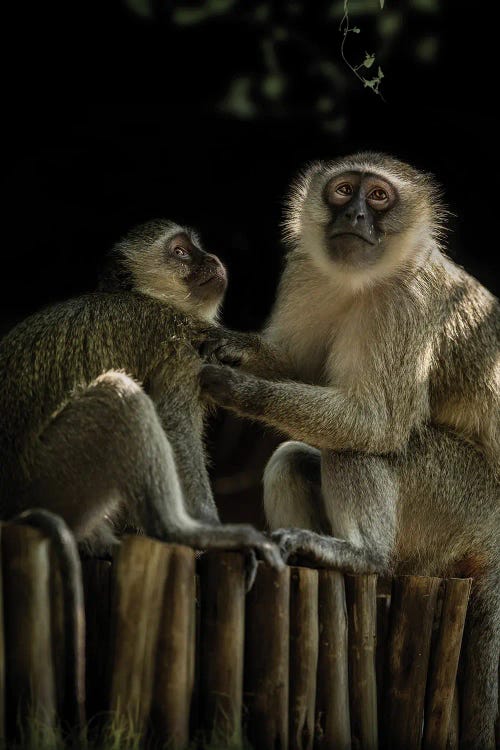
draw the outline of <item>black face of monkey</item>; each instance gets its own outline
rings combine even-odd
[[[180,278],[188,288],[191,295],[199,299],[211,299],[219,297],[224,293],[227,285],[227,276],[225,268],[217,256],[205,252],[186,232],[182,231],[166,239],[164,251],[164,260],[166,268]]]
[[[376,263],[383,252],[382,240],[386,233],[384,222],[385,215],[398,203],[398,196],[395,189],[387,180],[372,173],[349,171],[335,176],[327,183],[324,193],[324,198],[330,210],[331,218],[325,229],[325,238],[326,246],[331,257],[358,266],[366,266]]]

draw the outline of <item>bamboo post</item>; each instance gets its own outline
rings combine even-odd
[[[497,717],[495,725],[495,740],[498,747],[500,747],[500,691],[499,689],[498,702],[498,710]],[[500,660],[499,663],[499,667],[498,680],[500,686]]]
[[[436,641],[431,655],[426,699],[423,744],[424,750],[445,750],[447,741],[449,723],[452,710],[454,692],[463,633],[472,579],[463,579],[453,578],[445,581],[441,612]]]
[[[199,698],[200,676],[200,651],[199,647],[200,641],[200,616],[201,610],[200,601],[201,597],[200,590],[200,577],[197,570],[195,578],[194,623],[194,639],[195,649],[191,656],[191,662],[190,664],[193,676],[193,685],[190,718],[190,736],[194,736],[198,733],[200,725],[200,703]],[[195,559],[196,563],[200,558],[200,552],[195,552]]]
[[[460,721],[459,702],[459,696],[458,685],[456,681],[453,696],[451,714],[448,729],[448,735],[446,745],[446,750],[458,750],[459,746],[459,725]]]
[[[375,750],[378,746],[377,696],[375,657],[376,635],[376,601],[377,575],[369,575],[345,576],[347,609],[348,615],[350,706],[352,742],[354,747],[364,750]]]
[[[190,710],[194,678],[195,622],[195,554],[193,550],[185,547],[170,545],[168,552],[168,566],[164,592],[162,617],[160,622],[156,664],[156,670],[151,712],[152,723],[155,735],[163,744],[172,750],[183,750],[189,744],[189,728]]]
[[[312,750],[314,738],[316,688],[318,655],[318,571],[309,568],[293,567],[290,574],[290,637],[289,674],[289,750]]]
[[[436,602],[441,579],[415,576],[402,576],[394,579],[391,607],[391,616],[388,652],[388,691],[387,712],[385,725],[388,747],[409,750],[420,748],[422,736],[423,713],[432,631]]]
[[[52,548],[49,555],[50,575],[51,615],[51,643],[56,695],[56,711],[59,718],[70,718],[64,716],[66,683],[66,668],[67,650],[65,620],[65,607],[63,583],[57,555]]]
[[[144,733],[149,715],[152,700],[157,640],[163,600],[163,593],[167,569],[168,546],[162,543],[142,536],[130,536],[123,540],[113,568],[111,658],[110,663],[111,672],[110,705],[113,719],[120,726],[135,733]]]
[[[3,597],[2,570],[2,541],[3,525],[0,521],[0,747],[4,747],[5,731],[5,702],[6,698],[5,689],[5,658],[4,635],[4,620]]]
[[[383,747],[385,743],[385,723],[379,719],[384,715],[384,699],[386,694],[387,670],[387,648],[389,628],[390,608],[391,596],[389,587],[389,593],[387,593],[387,580],[390,588],[392,581],[386,579],[383,592],[378,586],[376,605],[377,609],[377,625],[376,654],[375,658],[376,664],[377,694],[377,709],[379,720],[379,744]]]
[[[254,585],[247,597],[245,633],[245,674],[244,691],[248,722],[247,729],[248,738],[252,746],[261,750],[288,749],[289,632],[290,570],[277,571],[260,563]]]
[[[199,678],[200,722],[209,742],[225,747],[239,744],[241,740],[241,728],[243,677],[245,590],[246,585],[244,556],[240,553],[230,552],[207,552],[200,560],[200,579],[201,608],[200,617],[200,671]]]
[[[332,748],[339,750],[349,750],[351,745],[348,668],[348,634],[344,579],[340,572],[328,570],[318,570],[318,595],[319,643],[317,681],[315,744],[316,750],[328,750]]]
[[[111,598],[111,580],[112,566],[110,561],[97,559],[83,560],[82,568],[85,602],[86,628],[86,653],[87,657],[86,672],[87,713],[90,719],[106,710],[109,691],[109,669]]]
[[[9,720],[8,735],[14,735],[17,728],[14,724],[18,718],[28,732],[35,731],[48,739],[54,730],[56,713],[56,696],[51,636],[50,553],[49,540],[38,531],[28,526],[4,525],[2,531],[2,553],[5,625],[7,714]]]

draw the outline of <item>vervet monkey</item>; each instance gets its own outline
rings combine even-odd
[[[474,577],[466,636],[461,741],[468,748],[493,748],[497,702],[500,635],[500,309],[498,300],[441,252],[440,239],[445,215],[434,179],[390,157],[372,152],[313,165],[292,188],[285,219],[285,237],[289,250],[277,297],[263,340],[256,336],[219,331],[206,348],[221,361],[240,362],[241,370],[209,363],[202,369],[202,388],[220,405],[278,428],[294,439],[276,449],[264,472],[264,500],[266,517],[285,558],[292,556],[353,572],[402,573]]]
[[[131,518],[150,536],[195,547],[249,548],[274,565],[282,564],[276,548],[267,538],[249,526],[221,526],[206,471],[203,443],[203,408],[198,381],[200,362],[198,347],[210,328],[214,327],[226,287],[226,270],[217,257],[204,251],[194,231],[167,221],[156,221],[137,228],[113,249],[98,292],[51,306],[17,325],[0,343],[0,518],[8,519],[25,509],[38,506],[62,516],[78,540],[96,549],[113,542],[113,521]]]
[[[0,343],[0,518],[37,526],[53,537],[61,560],[65,587],[67,650],[64,716],[75,725],[84,722],[84,664],[82,660],[83,602],[78,554],[64,521],[80,543],[95,553],[105,552],[116,543],[114,524],[130,523],[143,529],[150,536],[199,548],[249,549],[249,586],[255,572],[254,553],[276,567],[284,566],[275,544],[250,526],[220,524],[206,469],[203,441],[204,406],[201,400],[198,376],[201,360],[197,348],[215,324],[227,283],[226,270],[217,257],[204,251],[194,231],[167,221],[156,221],[137,228],[113,249],[97,292],[49,307],[16,326]]]

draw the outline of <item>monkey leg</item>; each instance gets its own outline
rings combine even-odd
[[[394,545],[396,524],[397,481],[389,464],[383,457],[347,452],[339,453],[319,452],[300,443],[284,443],[272,456],[266,468],[264,486],[264,502],[267,517],[273,529],[277,524],[299,526],[304,528],[279,528],[271,536],[278,544],[284,559],[303,559],[320,566],[333,567],[357,573],[368,572],[383,572],[387,570]]]
[[[498,708],[498,669],[500,654],[500,567],[485,576],[477,578],[473,582],[464,635],[463,671],[461,677],[461,750],[492,750],[495,746],[495,719]]]
[[[317,532],[324,532],[330,527],[325,513],[321,489],[321,455],[320,451],[304,443],[289,441],[280,445],[272,455],[264,471],[264,509],[269,528],[275,530],[286,526],[290,526],[313,530]]]
[[[127,516],[137,521],[149,536],[198,548],[246,549],[279,568],[283,564],[276,546],[268,539],[250,526],[221,526],[216,515],[210,522],[192,518],[185,508],[183,490],[176,466],[176,457],[152,401],[135,381],[123,373],[111,371],[101,376],[88,386],[77,391],[52,419],[32,447],[32,479],[23,502],[24,507],[41,506],[58,514],[64,519],[79,541],[91,543],[94,537],[102,541],[106,521]],[[194,473],[203,473],[206,469],[193,466]]]
[[[186,508],[189,515],[189,522],[173,533],[173,540],[200,549],[233,549],[247,552],[248,583],[250,587],[256,572],[255,556],[278,568],[284,567],[278,548],[269,538],[249,525],[237,524],[221,524],[213,496],[206,465],[202,434],[201,415],[189,408],[173,410],[160,402],[159,406],[163,425],[174,453],[176,468]]]
[[[31,447],[31,479],[23,503],[24,507],[41,506],[53,511],[64,519],[79,541],[104,538],[106,520],[112,520],[123,513],[136,519],[148,534],[165,539],[169,532],[189,524],[190,520],[185,510],[171,447],[162,428],[152,402],[136,382],[124,373],[109,371],[87,386],[78,390],[57,412]]]

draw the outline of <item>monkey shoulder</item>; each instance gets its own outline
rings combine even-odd
[[[178,313],[172,308],[160,302],[127,292],[97,292],[54,304],[28,317],[12,329],[0,342],[0,375],[3,384],[0,390],[0,431],[3,435],[22,434],[56,410],[76,387],[89,383],[105,371],[111,369],[122,370],[142,383],[154,367],[161,363],[170,376],[184,369],[193,381],[198,369],[199,356],[192,343],[202,327],[198,322]]]

